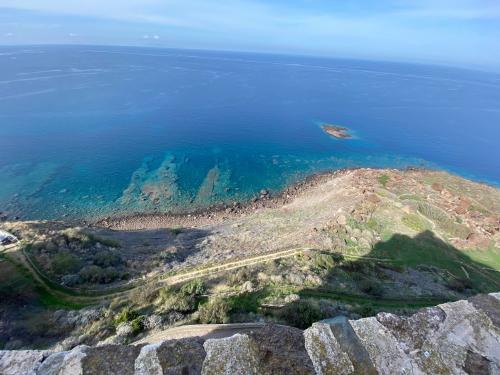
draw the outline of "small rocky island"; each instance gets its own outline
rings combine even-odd
[[[351,134],[349,134],[348,129],[344,127],[337,126],[337,125],[328,124],[324,124],[320,126],[322,127],[322,129],[328,134],[336,138],[341,139],[345,139],[352,138]]]

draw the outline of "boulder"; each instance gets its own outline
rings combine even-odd
[[[26,375],[37,375],[36,371],[40,365],[51,353],[50,351],[18,350],[20,351],[0,351],[0,374],[5,375],[17,375],[21,374]]]
[[[71,350],[59,352],[30,350],[10,351],[0,351],[0,375],[24,374],[29,375],[137,375],[252,374],[307,374],[340,374],[351,375],[402,374],[466,374],[500,374],[500,331],[499,327],[500,305],[500,293],[494,293],[489,295],[480,295],[464,300],[424,309],[410,316],[399,316],[383,312],[374,317],[356,320],[338,317],[317,323],[305,331],[294,328],[269,324],[258,330],[219,339],[186,338],[149,345],[104,345],[95,347],[79,346]],[[67,314],[58,311],[55,315],[57,319],[67,319]]]
[[[378,373],[383,374],[415,374],[411,360],[408,354],[403,351],[397,340],[375,317],[349,322],[361,343],[368,353],[370,359]]]
[[[206,355],[203,345],[203,340],[199,338],[186,338],[178,340],[171,340],[158,344],[147,345],[142,348],[139,355],[135,361],[135,375],[191,375],[200,374],[202,370],[202,366]]]
[[[261,374],[258,372],[257,351],[254,344],[248,335],[237,334],[231,337],[219,339],[209,339],[204,344],[204,348],[206,352],[206,357],[203,364],[202,375],[234,375]]]
[[[259,374],[278,374],[299,375],[314,374],[314,366],[306,351],[305,342],[302,330],[296,328],[272,324],[269,324],[259,330],[249,333],[249,337],[252,339],[253,347],[256,352],[256,359],[258,364]]]
[[[332,374],[345,375],[354,374],[354,367],[347,353],[342,350],[331,329],[330,325],[325,323],[316,323],[304,332],[305,344],[307,352],[313,363],[316,374],[321,375],[327,375]]]

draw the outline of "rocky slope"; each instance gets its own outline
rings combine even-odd
[[[419,308],[500,290],[500,189],[474,182],[441,171],[419,170],[355,169],[317,175],[278,194],[265,190],[251,202],[184,215],[158,214],[106,219],[92,224],[55,222],[0,221],[0,228],[13,233],[21,240],[18,247],[0,250],[0,349],[52,348],[66,350],[81,344],[93,346],[99,343],[126,344],[174,326],[199,323],[273,322],[303,328],[318,320],[339,315],[357,319],[381,312],[408,314]],[[191,281],[201,282],[196,288],[185,285]]]
[[[0,351],[0,375],[24,374],[28,375],[111,374],[130,375],[164,374],[347,374],[498,374],[500,370],[500,292],[423,309],[408,318],[382,312],[375,317],[353,320],[337,318],[316,323],[305,331],[294,328],[276,325],[268,325],[257,331],[220,339],[187,338],[148,345],[108,345],[97,347],[80,346],[66,352],[36,351]]]

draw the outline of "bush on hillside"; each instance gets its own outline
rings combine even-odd
[[[123,262],[119,254],[109,251],[102,251],[93,256],[93,262],[94,264],[104,268],[112,266],[118,266],[122,264]]]
[[[380,284],[379,283],[372,280],[366,279],[364,279],[360,281],[358,285],[361,291],[370,295],[378,297],[382,296],[383,292],[383,290]]]
[[[185,295],[194,296],[198,296],[202,295],[206,292],[206,288],[204,282],[200,279],[195,279],[188,282],[181,287],[180,292]]]
[[[159,292],[159,298],[160,296],[162,306],[165,310],[181,312],[190,312],[196,310],[196,300],[194,296],[185,294],[179,291],[178,292],[174,291],[167,287],[168,288],[162,288]]]
[[[138,313],[134,310],[129,307],[124,307],[118,314],[114,319],[114,322],[116,326],[117,326],[122,323],[133,321],[134,319],[138,318]]]
[[[64,274],[70,274],[78,271],[81,266],[81,262],[79,258],[74,255],[67,252],[60,252],[54,256],[51,262],[51,267],[54,273],[61,275]]]
[[[284,320],[287,324],[301,329],[305,329],[312,325],[315,322],[322,319],[322,315],[317,303],[313,301],[307,300],[299,300],[285,306],[279,314],[280,318]]]
[[[229,315],[232,308],[232,303],[228,299],[220,298],[216,298],[211,300],[207,303],[199,307],[199,322],[207,324],[228,323],[230,319]]]

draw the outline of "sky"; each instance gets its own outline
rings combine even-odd
[[[429,63],[488,68],[500,71],[500,0],[223,0],[0,0],[0,45],[37,44],[92,44],[148,46],[182,48],[249,51]]]

